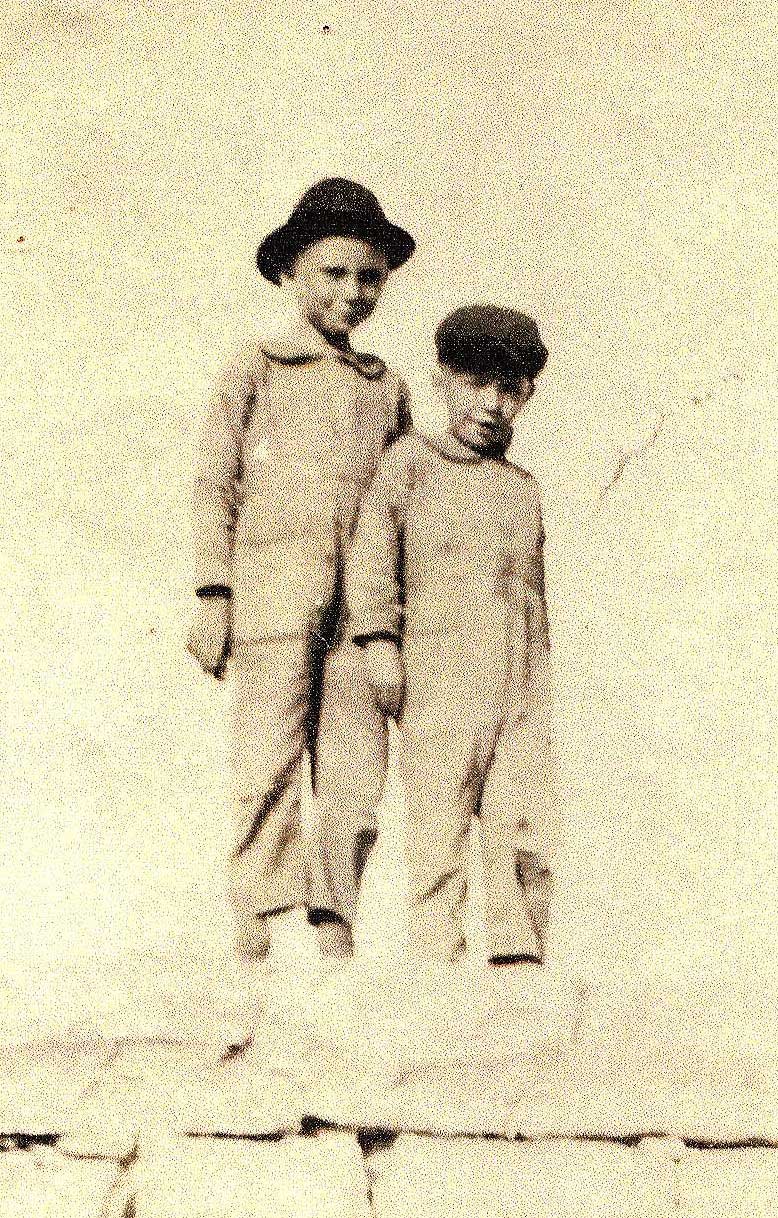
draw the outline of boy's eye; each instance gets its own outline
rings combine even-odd
[[[508,396],[525,401],[531,397],[535,390],[535,385],[533,381],[529,381],[526,385],[521,381],[508,381],[500,384],[499,389]]]
[[[346,270],[344,267],[336,266],[324,267],[324,271],[327,276],[334,279],[342,279],[346,274]]]
[[[381,272],[377,269],[369,269],[360,273],[359,278],[361,284],[370,287],[374,287],[379,285],[381,281]]]

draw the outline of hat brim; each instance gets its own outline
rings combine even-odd
[[[258,247],[256,260],[259,271],[269,282],[279,286],[283,274],[288,272],[297,255],[317,241],[333,236],[350,237],[362,240],[385,256],[390,270],[395,270],[406,262],[414,253],[415,241],[406,230],[388,221],[381,222],[369,220],[349,213],[330,211],[322,211],[296,220],[293,216],[287,223],[270,233]]]

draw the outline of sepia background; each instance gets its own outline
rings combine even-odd
[[[5,688],[0,856],[1,1035],[13,1036],[83,1018],[84,1007],[115,1014],[131,993],[141,1020],[162,988],[194,988],[228,969],[231,933],[223,896],[223,860],[229,839],[225,790],[227,689],[201,676],[183,650],[191,603],[188,506],[196,427],[213,374],[241,339],[277,318],[280,295],[255,273],[255,245],[317,177],[338,173],[362,180],[418,239],[418,255],[394,277],[360,345],[380,352],[408,376],[420,425],[440,426],[428,386],[432,328],[447,309],[470,299],[514,304],[536,315],[552,356],[511,454],[535,472],[543,487],[566,813],[553,956],[586,977],[637,975],[655,966],[693,988],[717,979],[764,993],[774,984],[778,889],[776,790],[776,184],[773,23],[763,2],[694,4],[659,0],[408,4],[134,0],[16,3],[4,5],[1,46],[5,172],[0,577]],[[363,933],[366,950],[381,951],[401,940],[398,795],[393,784],[384,809],[387,831],[367,884]]]

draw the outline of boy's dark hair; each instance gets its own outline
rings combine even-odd
[[[515,310],[492,305],[468,305],[457,309],[442,321],[436,330],[435,339],[439,362],[456,372],[466,372],[477,376],[536,377],[547,363],[548,352],[541,338],[535,321],[525,314]]]

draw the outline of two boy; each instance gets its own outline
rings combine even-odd
[[[455,960],[462,950],[466,834],[474,812],[482,819],[491,962],[542,961],[550,877],[540,833],[549,813],[548,636],[543,587],[542,527],[536,483],[504,459],[512,420],[528,399],[547,356],[533,321],[516,312],[482,306],[459,310],[438,327],[438,389],[449,411],[449,432],[436,442],[410,431],[406,386],[380,360],[353,352],[349,334],[373,312],[388,274],[411,257],[414,239],[387,220],[375,197],[355,183],[335,178],[315,185],[257,252],[260,272],[296,295],[300,328],[282,341],[255,344],[228,370],[214,399],[203,436],[196,508],[199,610],[188,646],[204,668],[220,677],[229,656],[233,669],[237,834],[231,862],[231,896],[238,918],[239,952],[257,960],[267,955],[274,914],[305,904],[324,956],[349,956],[361,872],[375,837],[375,813],[386,775],[387,715],[399,716],[402,768],[408,801],[412,944],[423,954]],[[305,748],[310,752],[319,815],[314,843],[303,851],[298,777]]]

